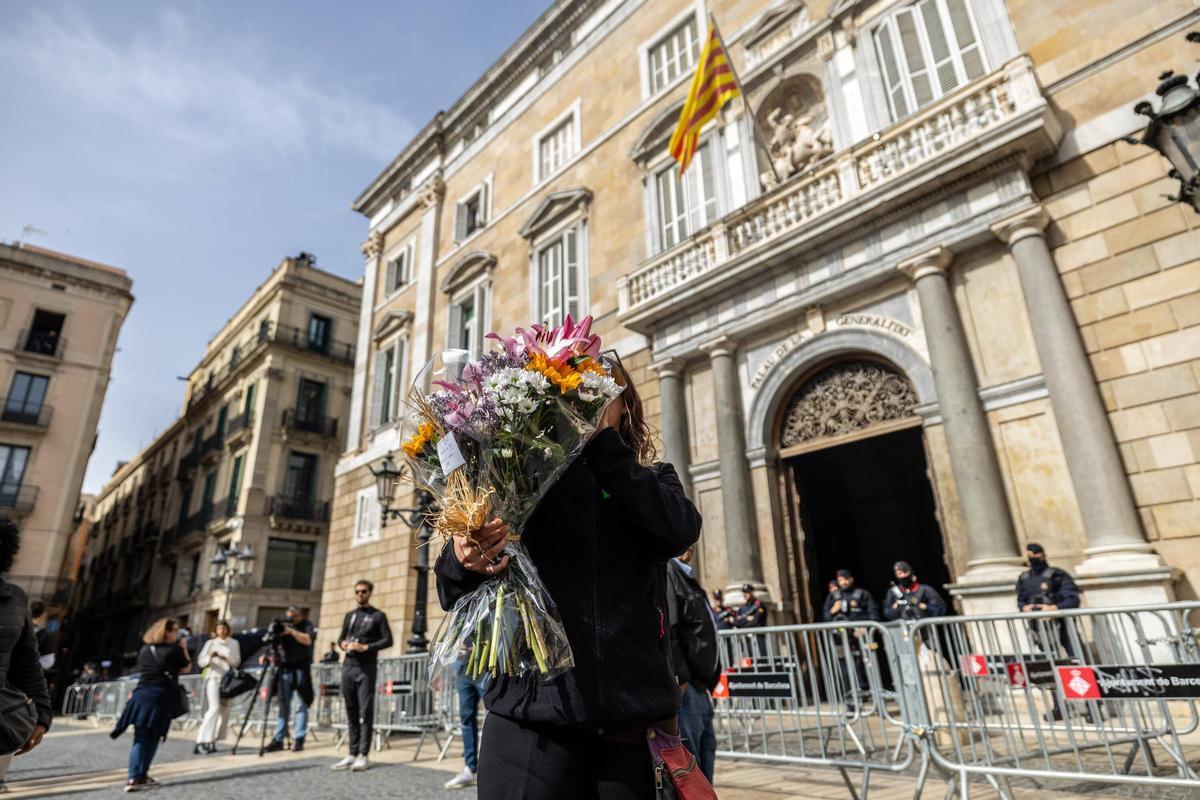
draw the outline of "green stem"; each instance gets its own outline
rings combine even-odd
[[[490,659],[488,665],[489,669],[495,673],[499,644],[501,621],[501,616],[503,612],[505,591],[506,587],[505,583],[501,582],[497,590],[495,604],[493,610],[493,622],[491,642],[489,654]]]

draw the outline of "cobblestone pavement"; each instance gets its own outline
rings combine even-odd
[[[302,754],[271,754],[259,759],[256,746],[233,757],[226,746],[215,756],[193,756],[191,736],[173,732],[157,754],[151,772],[164,785],[153,791],[153,798],[202,798],[210,800],[257,797],[296,800],[303,798],[382,798],[401,797],[413,800],[433,798],[475,798],[474,790],[446,792],[442,786],[460,764],[449,757],[436,768],[410,766],[411,748],[387,750],[373,758],[371,770],[361,773],[334,773],[328,766],[346,751],[333,752],[329,735]],[[11,798],[63,796],[85,800],[122,796],[131,737],[127,735],[114,742],[105,730],[59,725],[36,750],[13,761],[8,777]],[[436,763],[437,747],[428,744],[422,753],[422,764]]]

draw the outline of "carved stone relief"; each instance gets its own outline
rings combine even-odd
[[[819,88],[807,77],[801,76],[789,80],[771,92],[760,107],[760,120],[768,138],[767,147],[773,170],[766,170],[759,176],[764,188],[769,188],[814,164],[832,153],[832,139],[827,111]]]
[[[826,368],[807,381],[789,403],[783,422],[781,446],[788,447],[859,432],[889,422],[913,417],[918,398],[912,386],[905,377],[879,364],[865,361],[844,361]]]

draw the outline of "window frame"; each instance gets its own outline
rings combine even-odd
[[[403,291],[413,284],[414,280],[415,236],[397,247],[390,253],[384,257],[384,269],[383,273],[384,285],[381,295],[385,300],[390,299]],[[403,263],[401,269],[396,268],[397,262]]]
[[[399,412],[402,401],[403,387],[407,377],[406,364],[409,344],[407,335],[402,333],[389,339],[374,350],[371,378],[371,391],[368,401],[368,431],[373,433],[399,423],[401,415]],[[392,363],[388,373],[381,376],[380,367],[390,354]],[[386,405],[387,417],[376,411],[383,408],[384,393],[389,395]]]
[[[472,238],[481,231],[487,229],[492,217],[492,191],[494,172],[479,183],[455,201],[454,240],[457,246]],[[464,216],[465,208],[478,197],[480,218],[476,227],[472,228],[465,224]]]
[[[534,321],[548,325],[560,325],[568,312],[577,320],[587,314],[590,308],[589,285],[588,230],[586,217],[573,217],[548,230],[534,240],[530,260],[530,305]],[[549,314],[550,309],[542,307],[542,256],[560,244],[564,260],[558,278],[559,294],[561,301],[556,319]],[[570,234],[575,236],[576,264],[576,291],[574,312],[570,308],[570,297],[566,295],[566,270],[567,238]]]
[[[21,488],[25,485],[24,481],[29,473],[30,466],[33,456],[33,448],[27,445],[6,443],[0,443],[0,452],[7,451],[0,463],[0,498],[7,493],[11,493],[13,507],[18,502]],[[20,464],[20,470],[15,476],[15,480],[8,479],[13,472],[12,467],[14,463],[13,454],[18,451],[22,451],[24,456]],[[0,502],[0,507],[4,507],[4,503]]]
[[[582,98],[576,98],[570,106],[535,134],[531,140],[532,170],[533,182],[535,186],[559,174],[578,156],[582,149],[581,124]],[[554,168],[547,170],[544,165],[541,152],[543,142],[569,123],[572,127],[568,141],[569,151]]]
[[[267,542],[266,552],[264,555],[262,585],[262,589],[286,589],[298,591],[311,591],[315,575],[317,542],[303,539],[295,539],[271,536]],[[286,585],[275,585],[270,582],[270,562],[273,549],[277,556],[287,548],[291,548],[291,554],[292,560],[290,582]],[[296,570],[299,554],[307,549],[309,560],[307,580],[303,585],[296,585]]]
[[[5,420],[10,419],[10,414],[16,415],[21,418],[35,424],[40,416],[42,409],[46,407],[49,390],[50,376],[19,370],[15,370],[10,381],[8,392],[5,398],[3,408],[0,412]],[[31,407],[29,400],[30,392],[35,385],[40,385],[42,389],[40,398],[35,406]],[[17,403],[17,383],[22,377],[27,379],[24,394]]]
[[[490,271],[486,270],[469,281],[465,282],[449,293],[446,338],[447,349],[466,349],[474,360],[484,352],[485,335],[489,332],[491,316],[492,283]],[[471,341],[463,341],[462,318],[461,309],[468,298],[474,305],[474,327],[470,334]]]
[[[703,38],[708,32],[701,12],[693,7],[677,15],[653,35],[639,45],[639,60],[643,100],[664,94],[689,77],[703,49]],[[690,24],[694,27],[695,35],[695,55],[690,64],[683,65],[677,75],[659,85],[655,79],[653,66],[654,52],[678,32]]]
[[[964,48],[959,45],[958,36],[947,0],[913,0],[888,11],[870,28],[871,54],[878,68],[876,75],[890,115],[891,125],[916,113],[923,108],[987,75],[992,69],[992,61],[979,21],[980,14],[972,0],[961,0],[974,41],[967,49],[974,48],[978,55],[982,71],[975,77],[969,77],[964,59]],[[932,3],[948,47],[948,56],[938,63],[929,38],[929,31],[923,10],[925,3]],[[910,69],[900,27],[900,19],[905,16],[913,21],[922,66],[919,70]],[[928,83],[930,98],[924,102],[918,102],[913,76],[917,71]],[[943,88],[939,68],[947,62],[952,66],[956,83],[948,89]],[[892,54],[892,65],[897,71],[897,82],[893,83],[888,75],[889,63],[884,52],[884,36]],[[898,88],[907,107],[902,114],[897,108],[894,93]]]
[[[381,511],[378,501],[378,490],[374,483],[356,493],[355,521],[351,544],[351,548],[377,541],[381,538]]]

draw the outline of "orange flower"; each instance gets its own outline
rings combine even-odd
[[[422,422],[419,426],[417,432],[406,442],[402,445],[402,449],[407,456],[411,458],[417,457],[423,450],[435,432],[435,428],[433,424],[429,422]]]
[[[601,375],[608,375],[608,370],[598,360],[588,357],[575,367],[581,372],[590,372]]]
[[[533,354],[525,368],[530,371],[538,372],[544,376],[564,394],[577,388],[582,383],[582,375],[564,360],[551,360],[543,353],[538,352]]]

